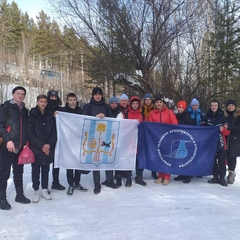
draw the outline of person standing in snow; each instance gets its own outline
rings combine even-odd
[[[48,104],[47,106],[51,111],[52,109],[54,116],[56,111],[62,111],[62,107],[60,106],[62,103],[62,102],[58,95],[58,91],[54,90],[50,90],[49,92],[48,90],[47,96]],[[53,180],[51,188],[53,189],[60,190],[65,190],[65,188],[64,186],[60,184],[59,180],[59,176],[60,168],[54,168],[54,161],[53,163],[53,167],[52,172]]]
[[[67,193],[68,197],[69,196],[73,195],[74,189],[75,189],[86,192],[88,190],[80,184],[81,174],[82,172],[87,173],[89,173],[89,171],[84,171],[78,170],[68,169],[66,170],[67,174],[67,179],[69,186]],[[82,111],[78,104],[77,97],[75,93],[70,93],[67,95],[67,99],[66,104],[62,111],[65,112],[75,114],[81,114]]]
[[[147,93],[144,95],[143,104],[141,109],[141,113],[142,112],[144,117],[144,121],[149,121],[149,117],[150,113],[154,108],[153,99],[153,95],[151,93]],[[157,173],[153,171],[151,173],[154,180],[155,178],[155,181],[158,177]]]
[[[234,183],[236,174],[235,175],[235,170],[237,162],[236,160],[239,155],[240,157],[240,109],[236,107],[236,100],[230,99],[226,101],[226,105],[227,109],[225,111],[225,115],[227,119],[229,125],[225,125],[226,129],[230,130],[230,134],[227,138],[228,147],[227,150],[227,155],[228,169],[229,173],[227,177],[227,181],[229,185]]]
[[[228,185],[225,179],[226,173],[226,167],[225,163],[226,153],[226,140],[225,136],[229,136],[229,132],[226,128],[227,119],[224,116],[224,112],[220,109],[219,102],[215,99],[211,101],[209,110],[203,118],[201,125],[206,126],[218,126],[219,128],[219,133],[218,142],[217,146],[215,159],[212,172],[213,176],[213,178],[207,182],[213,184],[218,183],[223,186],[228,186]]]
[[[199,101],[195,98],[193,98],[191,102],[190,106],[188,106],[187,111],[189,112],[191,117],[194,121],[194,125],[199,126],[202,121],[202,119],[205,114],[201,111]]]
[[[46,107],[47,105],[47,96],[43,94],[37,96],[37,106],[31,109],[28,120],[28,140],[30,149],[33,151],[35,157],[35,161],[32,165],[32,185],[34,192],[32,202],[35,203],[39,202],[40,198],[40,193],[39,189],[40,181],[40,171],[41,173],[41,183],[42,191],[41,196],[47,200],[52,200],[48,187],[49,173],[50,164],[53,163],[55,146],[57,140],[56,125],[54,116],[52,110]]]
[[[150,114],[149,118],[149,122],[157,122],[171,124],[178,124],[178,122],[176,116],[172,110],[167,108],[166,103],[162,94],[157,94],[155,97],[154,109]],[[165,186],[169,184],[171,175],[170,174],[158,172],[158,179],[154,180],[156,181],[154,182],[158,184],[161,183]]]
[[[194,125],[194,120],[190,117],[190,113],[186,110],[187,106],[187,105],[186,101],[180,101],[179,103],[178,101],[177,107],[178,113],[176,115],[178,122],[178,124],[190,125]],[[183,183],[190,183],[191,179],[191,176],[187,176],[179,175],[178,177],[174,178],[175,181],[179,181],[183,180]]]
[[[7,186],[7,182],[10,176],[11,165],[13,169],[13,179],[17,194],[15,200],[17,202],[24,204],[30,203],[30,199],[26,198],[23,192],[23,165],[18,165],[18,158],[19,154],[23,148],[27,141],[27,124],[28,112],[23,101],[26,95],[26,89],[21,86],[16,86],[12,91],[12,95],[13,99],[8,101],[1,105],[0,110],[0,135],[3,139],[3,142],[0,147],[0,209],[5,210],[10,210],[12,206],[8,203],[6,195]]]
[[[143,120],[143,115],[140,111],[140,99],[136,96],[132,96],[134,97],[131,97],[128,111],[124,114],[121,111],[119,114],[117,117],[117,118],[124,119],[135,119],[139,121],[140,124]],[[122,185],[122,178],[123,176],[127,178],[125,185],[127,187],[131,187],[132,183],[132,171],[116,171],[117,185],[120,186]],[[143,169],[138,168],[138,159],[136,159],[136,172],[135,183],[144,186],[148,185],[147,184],[142,178],[143,173]]]
[[[83,108],[82,114],[85,115],[97,117],[97,118],[112,117],[112,114],[110,108],[105,102],[102,89],[100,87],[96,87],[92,89],[92,97],[89,103],[85,104]],[[100,175],[100,171],[93,171],[93,175],[94,185],[95,186],[94,191],[95,194],[99,194],[101,192]],[[106,182],[105,186],[115,189],[119,187],[114,183],[113,178],[113,171],[111,170],[107,170],[105,171],[106,175]]]

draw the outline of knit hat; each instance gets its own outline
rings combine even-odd
[[[153,95],[150,93],[148,93],[144,95],[144,100],[147,98],[151,98],[149,99],[153,100]]]
[[[18,90],[23,90],[25,93],[26,96],[26,89],[25,88],[21,86],[18,86],[16,87],[12,90],[12,94],[16,93],[14,92]]]
[[[227,107],[230,103],[231,104],[235,105],[236,108],[236,100],[230,99],[228,101],[227,99],[226,105]]]
[[[49,98],[53,96],[59,97],[58,96],[58,91],[54,90],[50,90],[49,92],[48,90],[47,97]]]
[[[120,101],[125,99],[125,100],[129,101],[129,98],[128,97],[124,92],[120,97],[119,99]]]
[[[155,102],[159,100],[163,101],[165,104],[165,101],[163,96],[160,92],[159,94],[156,94],[154,98],[154,102]]]
[[[196,105],[200,106],[199,101],[195,98],[193,98],[191,102],[191,106],[194,105]]]
[[[185,110],[187,106],[187,105],[186,101],[180,101],[179,103],[178,101],[177,107],[180,107],[184,109]]]
[[[119,101],[117,97],[113,95],[109,100],[109,104],[114,102],[118,103]]]
[[[96,87],[92,89],[92,95],[93,97],[96,93],[97,94],[103,95],[103,92],[101,88],[96,86]]]

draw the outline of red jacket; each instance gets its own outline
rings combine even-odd
[[[150,122],[159,122],[169,124],[178,124],[178,122],[176,116],[173,111],[169,109],[165,106],[163,109],[159,110],[155,108],[154,110],[150,112],[149,121]]]
[[[140,99],[136,96],[132,96],[134,97],[131,97],[130,101],[130,105],[128,111],[128,119],[136,119],[140,122],[139,123],[143,121],[143,116],[140,110]],[[136,100],[139,102],[139,106],[137,110],[133,110],[131,107],[131,102],[132,104],[133,100],[137,101]]]

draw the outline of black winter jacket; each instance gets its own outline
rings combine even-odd
[[[228,148],[227,146],[228,152],[228,157],[235,157],[240,156],[240,109],[236,109],[234,112],[225,111],[225,115],[227,118],[229,124],[228,129],[229,131],[230,129],[230,134],[227,138],[227,142]]]
[[[224,113],[222,110],[218,109],[216,113],[214,114],[210,108],[209,110],[203,118],[201,125],[210,126],[218,126],[218,127],[222,126],[226,123],[228,123],[228,122],[225,116],[224,118]],[[217,152],[221,150],[224,150],[226,146],[225,140],[225,136],[219,131],[219,139],[217,147]]]
[[[67,102],[65,106],[62,110],[64,112],[66,112],[76,114],[81,114],[82,112],[82,111],[81,107],[78,106],[78,102],[77,105],[74,109],[70,107],[69,108],[69,104]]]
[[[27,129],[28,111],[23,103],[22,109],[20,109],[18,105],[11,100],[9,100],[0,106],[0,136],[3,137],[4,141],[4,146],[6,146],[6,143],[11,140],[13,141],[15,148],[21,150],[26,143],[27,139]],[[9,127],[10,131],[9,132],[5,129]]]
[[[57,137],[55,119],[51,110],[47,108],[45,109],[45,113],[42,115],[41,111],[39,109],[37,105],[36,107],[31,109],[29,117],[28,126],[28,138],[29,146],[33,152],[35,156],[35,164],[43,165],[47,165],[53,162],[54,158],[54,153]],[[42,152],[42,148],[44,144],[49,144],[50,146],[50,154],[48,155]]]
[[[179,124],[190,125],[195,125],[194,122],[194,121],[191,117],[189,112],[187,111],[183,111],[185,112],[180,113],[182,114],[178,113],[176,115],[177,119]]]
[[[85,115],[91,116],[95,116],[100,113],[102,113],[106,116],[104,117],[112,117],[112,113],[109,105],[105,104],[104,98],[102,98],[102,100],[98,102],[91,98],[90,103],[85,104],[83,107],[83,109],[82,114]]]
[[[115,118],[117,118],[117,116],[121,111],[119,103],[118,105],[115,109],[111,109],[111,106],[110,108],[112,113],[112,117]]]

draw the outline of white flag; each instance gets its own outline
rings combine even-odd
[[[58,112],[56,118],[58,138],[55,151],[55,167],[61,167],[69,169],[96,170],[134,170],[135,166],[137,147],[137,129],[138,121],[134,120],[107,118],[100,119],[100,118],[61,112]]]

